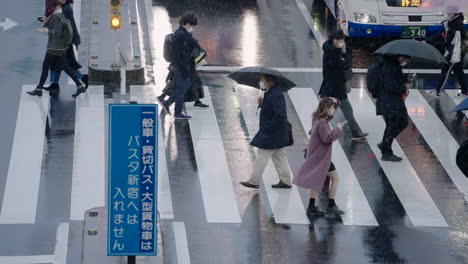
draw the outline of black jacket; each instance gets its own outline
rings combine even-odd
[[[70,20],[73,30],[73,37],[72,44],[76,45],[74,46],[79,46],[81,43],[79,32],[76,25],[71,4],[67,3],[62,6],[62,11],[65,17],[66,18]]]
[[[466,177],[468,177],[468,140],[465,140],[460,146],[459,150],[457,151],[456,162],[461,171],[465,174]]]
[[[406,89],[405,80],[401,67],[399,63],[395,57],[385,57],[383,60],[383,67],[382,71],[383,79],[383,85],[382,89],[379,93],[376,104],[377,114],[378,115],[390,116],[395,115],[407,115],[407,110],[402,96],[406,93]]]
[[[198,42],[184,27],[180,26],[174,33],[173,59],[170,66],[178,68],[181,72],[184,78],[192,78],[195,74],[195,63],[193,58],[192,53],[195,48],[199,48]]]
[[[455,36],[456,31],[460,31],[461,39],[464,40],[467,38],[467,34],[466,29],[464,23],[464,18],[463,13],[458,13],[454,19],[448,21],[448,30],[446,35],[445,32],[445,28],[439,33],[427,39],[426,42],[438,48],[443,54],[446,49],[449,49],[452,41]]]
[[[345,70],[350,69],[351,67],[351,59],[349,54],[344,54],[341,49],[337,48],[332,41],[329,40],[324,43],[322,48],[324,52],[323,59],[323,81],[319,93],[320,97],[334,97],[338,99],[346,99],[347,95],[345,85]]]
[[[289,124],[287,118],[287,112],[285,98],[281,88],[277,85],[268,90],[265,94],[260,114],[260,121],[259,130],[251,142],[252,146],[263,149],[279,149],[290,145],[289,138]]]

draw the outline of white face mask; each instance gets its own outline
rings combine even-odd
[[[336,48],[340,48],[340,49],[344,47],[345,43],[343,42],[338,42],[336,46],[338,47]]]
[[[332,116],[334,115],[336,111],[335,107],[329,107],[331,108],[327,109],[327,115],[331,117]]]
[[[260,80],[259,82],[259,86],[261,90],[266,90],[266,85],[264,81]]]
[[[405,62],[400,63],[400,67],[401,65],[403,67],[408,65],[408,61],[403,61]]]
[[[187,31],[190,33],[191,33],[195,30],[194,29],[193,27],[189,27]]]

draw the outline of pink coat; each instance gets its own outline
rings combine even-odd
[[[298,186],[317,191],[321,191],[327,176],[331,164],[332,146],[333,141],[337,140],[343,133],[341,129],[337,128],[332,130],[329,125],[327,120],[321,119],[313,123],[311,134],[308,147],[307,158],[294,178],[293,183]]]

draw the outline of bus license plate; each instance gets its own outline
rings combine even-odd
[[[427,28],[424,26],[403,26],[402,38],[426,38],[427,32]]]

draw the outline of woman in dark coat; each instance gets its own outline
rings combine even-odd
[[[323,82],[319,92],[319,94],[322,98],[327,97],[331,97],[339,99],[341,101],[340,108],[349,124],[352,135],[352,139],[363,139],[368,136],[368,133],[363,133],[359,127],[354,117],[353,109],[348,99],[345,84],[352,77],[351,66],[351,56],[346,51],[345,34],[341,31],[335,31],[330,34],[328,40],[324,43],[322,48],[324,52],[323,59]]]
[[[292,145],[291,138],[291,126],[287,119],[286,102],[281,88],[275,77],[268,75],[261,75],[260,88],[266,91],[263,100],[259,100],[259,105],[261,106],[259,130],[252,140],[251,145],[258,148],[255,164],[249,180],[245,182],[240,182],[243,186],[251,188],[259,188],[260,177],[263,175],[264,170],[270,159],[271,159],[277,171],[280,181],[278,184],[272,185],[272,188],[291,188],[291,173],[288,161],[285,154],[284,148],[288,146]]]

